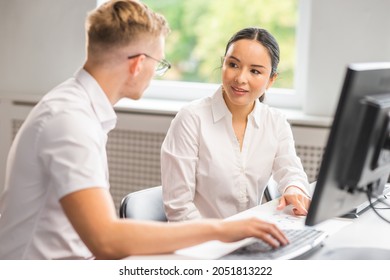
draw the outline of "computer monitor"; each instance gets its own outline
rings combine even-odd
[[[390,172],[390,62],[381,62],[379,63],[359,63],[348,65],[347,70],[327,144],[323,157],[308,214],[305,223],[311,226],[330,218],[342,216],[368,200],[367,194],[374,196],[382,194]]]

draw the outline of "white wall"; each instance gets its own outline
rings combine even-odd
[[[87,12],[96,6],[96,0],[11,0],[0,0],[0,93],[43,94],[56,85],[71,76],[82,64],[85,58],[85,44],[84,23]]]
[[[301,24],[301,29],[303,41],[299,41],[298,66],[296,85],[297,91],[304,95],[303,110],[310,115],[317,115],[332,116],[335,111],[344,76],[346,64],[355,62],[390,61],[390,0],[328,0],[324,1],[310,0],[301,0],[301,8],[306,9]]]

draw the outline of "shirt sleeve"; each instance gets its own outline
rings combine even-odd
[[[40,156],[44,169],[48,172],[50,180],[49,184],[53,186],[59,198],[60,198],[72,192],[90,187],[104,187],[108,188],[108,182],[106,174],[105,142],[101,139],[107,139],[100,133],[105,133],[98,127],[99,123],[91,122],[90,118],[81,112],[61,112],[51,118],[43,124],[39,135],[38,150],[41,151]]]
[[[188,110],[182,109],[176,116],[172,122],[161,148],[161,174],[162,180],[164,205],[167,217],[169,221],[178,221],[203,218],[194,203],[195,190],[196,186],[196,168],[198,161],[199,139],[198,135],[199,127],[199,123],[194,115]]]
[[[291,126],[284,117],[277,121],[276,126],[277,131],[276,131],[278,146],[276,154],[273,165],[273,176],[274,180],[278,183],[278,189],[281,194],[283,194],[286,188],[290,186],[296,186],[299,188],[309,196],[309,187],[307,175],[304,170],[303,166],[300,159],[296,154],[295,145],[291,128]]]

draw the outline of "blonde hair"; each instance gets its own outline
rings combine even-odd
[[[161,15],[153,11],[144,4],[134,0],[112,0],[103,4],[99,7],[89,13],[86,21],[87,41],[88,52],[92,54],[97,54],[111,49],[124,47],[135,41],[141,36],[149,35],[157,37],[161,35],[166,36],[169,32],[169,27],[165,18]]]

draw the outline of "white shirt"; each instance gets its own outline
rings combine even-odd
[[[81,240],[66,217],[59,202],[62,197],[76,191],[92,187],[98,187],[109,188],[107,161],[105,146],[107,139],[107,133],[116,125],[116,115],[108,99],[96,81],[85,70],[81,69],[76,73],[75,77],[66,81],[54,89],[43,98],[31,112],[20,129],[13,143],[8,156],[5,190],[0,199],[0,259],[89,259],[94,257]]]
[[[164,204],[167,216],[170,221],[176,221],[201,218],[225,218],[255,206],[261,203],[262,195],[271,175],[278,184],[278,188],[281,194],[289,185],[295,185],[308,193],[308,180],[301,163],[296,154],[291,128],[285,118],[280,112],[257,100],[253,111],[249,114],[241,152],[232,125],[232,116],[223,99],[221,88],[216,92],[213,96],[193,102],[180,110],[172,122],[162,146],[161,155],[162,180]]]

